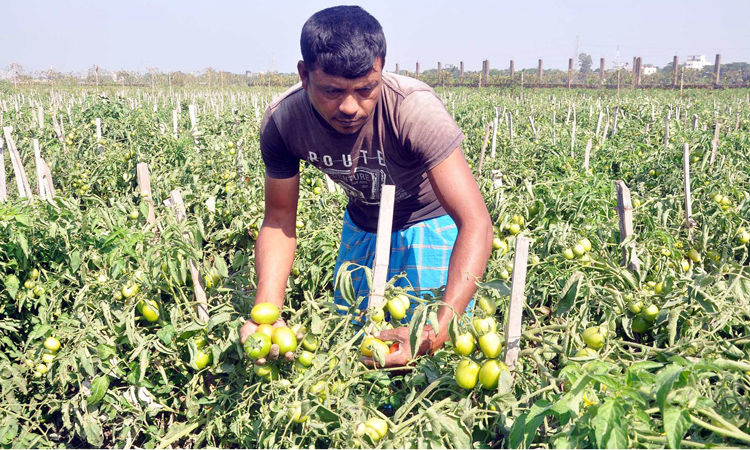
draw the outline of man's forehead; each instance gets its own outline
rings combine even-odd
[[[340,76],[328,74],[319,69],[317,69],[313,72],[316,83],[320,85],[341,86],[363,86],[377,84],[381,77],[381,71],[372,70],[365,76],[357,78],[348,78]]]

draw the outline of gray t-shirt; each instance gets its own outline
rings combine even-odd
[[[300,84],[293,87],[269,105],[262,120],[260,138],[260,144],[267,176],[279,179],[294,177],[298,172],[300,159],[306,161],[328,175],[341,186],[349,197],[348,211],[355,224],[362,229],[371,232],[376,232],[381,188],[383,184],[394,184],[396,188],[393,230],[406,228],[420,221],[446,214],[436,197],[426,173],[441,162],[458,147],[464,136],[434,91],[424,83],[412,78],[383,72],[381,96],[373,112],[359,131],[351,135],[344,135],[324,126]]]

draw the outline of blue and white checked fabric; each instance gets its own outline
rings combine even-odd
[[[397,280],[396,286],[413,288],[416,295],[430,294],[429,290],[439,288],[447,283],[449,261],[458,233],[457,226],[450,216],[445,215],[420,222],[406,229],[393,231],[391,241],[392,248],[389,265],[387,280],[405,271],[407,277]],[[335,267],[334,280],[342,263],[347,261],[356,264],[372,268],[376,246],[376,233],[367,232],[356,226],[346,211],[344,218],[341,243]],[[363,269],[352,272],[352,283],[357,298],[364,297],[358,308],[363,310],[368,306],[369,288]],[[337,289],[334,302],[339,305],[350,306],[342,297]]]

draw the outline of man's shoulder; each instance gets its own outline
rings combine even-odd
[[[286,91],[274,97],[268,107],[270,113],[275,116],[279,114],[283,115],[299,109],[303,104],[306,98],[306,96],[301,83],[297,83]]]
[[[397,96],[402,100],[412,94],[419,92],[425,92],[437,95],[433,89],[430,86],[423,82],[414,78],[393,73],[385,72],[382,76],[383,84],[387,91]]]

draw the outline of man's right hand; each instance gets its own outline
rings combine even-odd
[[[257,331],[259,324],[250,319],[246,321],[240,330],[240,335],[241,343],[244,344],[248,337]],[[276,344],[272,344],[267,358],[260,358],[255,361],[255,364],[262,365],[269,361],[277,360],[279,356],[279,346]],[[287,325],[281,317],[277,321],[272,324],[273,328],[283,327]],[[287,360],[292,361],[294,360],[294,352],[287,352],[284,356]]]

